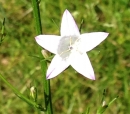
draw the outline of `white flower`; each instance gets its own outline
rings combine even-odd
[[[47,71],[47,76],[46,74],[47,79],[50,79],[55,77],[63,71],[70,65],[78,72],[84,76],[90,79],[95,80],[94,70],[93,69],[90,61],[86,52],[91,50],[103,41],[108,35],[108,33],[102,32],[96,32],[80,34],[79,31],[79,30],[72,16],[67,9],[65,11],[62,18],[61,27],[61,31],[60,29],[61,36],[53,35],[40,35],[35,38],[37,43],[44,48],[49,51],[55,54],[55,56],[52,60],[50,65]]]

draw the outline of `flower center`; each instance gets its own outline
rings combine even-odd
[[[77,48],[76,44],[79,40],[77,36],[64,36],[66,37],[62,37],[59,44],[58,49],[57,51],[61,58],[62,57],[64,59],[68,58],[72,51],[77,50]]]
[[[74,48],[71,46],[68,47],[70,51],[71,50]]]

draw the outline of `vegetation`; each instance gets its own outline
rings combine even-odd
[[[70,67],[59,75],[59,76],[51,80],[52,103],[53,105],[54,114],[86,114],[89,109],[90,114],[95,114],[98,108],[102,106],[102,98],[107,104],[113,99],[119,96],[119,97],[105,112],[105,114],[130,114],[130,102],[129,98],[130,94],[130,38],[130,0],[117,0],[119,1],[111,0],[75,0],[71,1],[66,0],[60,1],[62,0],[53,1],[55,0],[41,0],[40,3],[41,18],[42,22],[43,34],[59,34],[61,18],[64,11],[66,8],[70,11],[79,27],[80,27],[82,20],[84,21],[82,26],[81,33],[87,32],[102,31],[110,33],[107,39],[92,51],[88,52],[89,57],[92,63],[95,73],[96,77],[95,81],[90,80],[77,73],[72,67]],[[42,73],[39,59],[34,56],[39,56],[39,45],[37,45],[34,38],[36,35],[31,0],[0,0],[0,23],[1,31],[4,29],[4,34],[2,31],[0,35],[0,73],[15,87],[24,95],[29,98],[30,92],[30,87],[34,86],[37,88],[38,96],[38,103],[42,105],[44,101],[42,79],[41,77]],[[10,88],[0,79],[0,114],[36,114],[38,113],[36,109],[30,106],[16,96]],[[3,28],[3,21],[5,17],[5,21],[4,25],[5,29]]]

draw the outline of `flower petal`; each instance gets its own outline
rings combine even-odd
[[[70,64],[69,65],[68,61],[64,60],[58,55],[56,55],[51,62],[51,63],[47,71],[47,79],[54,78],[55,77],[67,68]]]
[[[90,79],[95,80],[94,70],[93,69],[90,61],[86,53],[81,54],[77,53],[74,53],[76,54],[72,56],[75,56],[71,58],[73,58],[71,62],[71,66],[78,72],[84,76]]]
[[[61,31],[61,36],[65,36],[76,35],[77,36],[78,35],[79,36],[80,35],[79,30],[72,16],[68,10],[65,10],[65,11],[62,18],[61,26],[61,30],[60,33]]]
[[[91,32],[93,33],[89,33],[81,34],[80,36],[80,40],[81,42],[79,46],[79,50],[85,52],[92,50],[94,48],[104,40],[105,40],[109,33],[101,32]]]
[[[38,44],[42,47],[51,52],[55,54],[57,54],[57,50],[59,43],[61,37],[60,36],[52,35],[38,35],[40,36],[36,36],[35,39]]]

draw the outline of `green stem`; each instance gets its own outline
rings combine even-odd
[[[42,30],[41,21],[40,14],[39,5],[39,1],[41,0],[37,1],[39,0],[32,0],[33,11],[35,24],[36,29],[36,33],[37,35],[42,34]]]
[[[50,80],[46,80],[46,71],[47,65],[46,61],[42,60],[41,63],[42,72],[43,76],[43,83],[44,89],[45,103],[45,107],[47,112],[45,113],[48,114],[53,114],[52,106],[51,95],[50,84]]]
[[[50,84],[50,80],[46,80],[46,76],[47,62],[46,61],[42,61],[41,59],[41,66],[43,77],[43,83],[44,91],[45,105],[46,110],[45,113],[48,114],[53,114],[52,105],[51,97]],[[36,33],[37,35],[42,34],[41,17],[40,19],[39,1],[37,0],[32,0],[33,10],[34,17],[35,21]],[[40,52],[40,58],[42,56],[43,59],[43,56]]]

